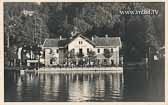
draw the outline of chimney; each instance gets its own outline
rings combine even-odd
[[[93,35],[91,38],[92,42],[94,39]]]
[[[71,35],[71,37],[75,36],[75,34],[72,30]]]
[[[106,34],[105,37],[108,38],[108,34]]]
[[[99,37],[95,34],[94,37],[95,38]]]
[[[62,36],[60,34],[60,40],[62,40]]]

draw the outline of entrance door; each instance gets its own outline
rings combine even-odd
[[[83,54],[82,48],[79,49],[79,54]]]

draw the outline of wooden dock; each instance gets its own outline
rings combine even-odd
[[[119,73],[122,72],[123,72],[123,67],[82,67],[68,68],[53,68],[55,67],[51,68],[45,67],[43,68],[41,68],[37,71],[40,72],[89,72],[87,71],[101,72],[105,71],[110,72],[114,72],[118,73],[119,71]]]
[[[83,73],[87,72],[85,73],[91,72],[95,72],[99,73],[103,72],[118,73],[123,73],[123,67],[72,67],[74,68],[66,67],[60,67],[62,68],[56,67],[44,67],[40,68],[38,70],[34,69],[28,70],[30,69],[24,69],[24,70],[22,69],[18,70],[20,69],[14,70],[6,70],[9,71],[21,71],[19,72],[23,74],[24,71],[24,73],[27,72],[31,72],[46,73],[74,73],[72,72],[79,73]]]

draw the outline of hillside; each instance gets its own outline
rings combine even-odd
[[[123,52],[125,59],[132,60],[132,57],[134,60],[138,60],[146,56],[149,47],[153,49],[153,52],[157,50],[164,45],[164,3],[86,3],[39,3],[41,4],[35,3],[20,3],[14,2],[16,3],[4,3],[4,22],[5,48],[9,47],[12,54],[18,47],[24,45],[24,44],[28,45],[42,44],[45,38],[55,38],[61,35],[64,37],[69,37],[72,30],[74,30],[74,27],[77,27],[78,31],[84,33],[88,37],[95,36],[104,36],[106,33],[110,36],[120,36],[122,40],[123,44]],[[144,9],[158,10],[158,15],[126,15],[120,13],[121,10],[146,10]],[[26,14],[23,10],[31,12]]]

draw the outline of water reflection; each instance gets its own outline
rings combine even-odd
[[[71,73],[26,73],[22,75],[20,73],[11,71],[5,71],[4,85],[4,89],[5,101],[9,102],[12,101],[28,101],[32,102],[33,101],[37,102],[46,101],[44,102],[59,101],[63,102],[70,101],[103,101],[107,102],[116,101],[144,101],[150,102],[154,101],[161,102],[165,101],[165,86],[164,82],[165,82],[164,62],[157,62],[147,69],[142,69],[145,67],[131,67],[130,69],[124,66],[124,77],[122,73],[98,72]]]
[[[14,72],[10,72],[6,74],[11,76],[6,76],[6,81],[10,81],[11,83],[16,85],[12,86],[13,90],[12,91],[14,93],[15,97],[9,93],[12,92],[8,90],[12,89],[11,88],[9,84],[7,82],[4,87],[8,87],[5,92],[5,100],[8,101],[117,101],[122,100],[123,94],[123,74],[121,73],[69,73],[54,73],[56,74],[50,73],[26,73],[23,75],[18,74],[20,73]]]

